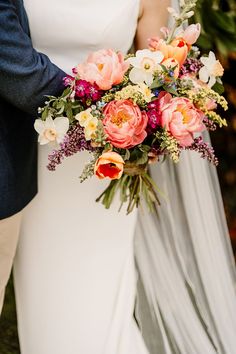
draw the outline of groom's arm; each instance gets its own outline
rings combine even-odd
[[[20,109],[28,113],[33,114],[37,114],[37,107],[43,105],[45,99],[44,95],[57,95],[63,90],[62,79],[66,74],[51,62],[47,56],[34,50],[30,37],[24,31],[20,23],[14,7],[10,0],[0,0],[0,96],[4,99]]]

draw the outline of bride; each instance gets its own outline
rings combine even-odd
[[[235,273],[215,169],[192,153],[186,153],[177,167],[167,162],[154,166],[151,173],[168,197],[159,209],[158,216],[149,214],[145,209],[126,216],[124,212],[117,213],[118,203],[108,210],[93,201],[103,188],[104,184],[94,178],[80,185],[78,178],[88,157],[85,151],[66,160],[63,167],[52,173],[46,169],[48,148],[44,146],[39,148],[39,193],[25,210],[21,236],[14,268],[15,287],[17,306],[19,335],[22,354],[215,354],[236,354],[234,342],[236,328]],[[67,72],[79,62],[83,61],[89,52],[108,47],[127,52],[134,42],[137,49],[146,47],[148,37],[159,35],[159,28],[166,24],[168,0],[69,0],[65,1],[59,0],[25,0],[34,47],[48,55],[55,63]]]

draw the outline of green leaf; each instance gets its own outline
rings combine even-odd
[[[130,152],[127,148],[125,151],[125,155],[123,157],[124,160],[126,161],[130,159]]]
[[[159,80],[158,82],[158,79],[155,79],[150,87],[150,89],[153,89],[161,87],[163,84],[163,82],[162,84]]]
[[[171,94],[176,95],[174,96],[178,96],[178,93],[176,89],[171,86],[165,85],[163,85],[163,89]]]
[[[64,98],[68,96],[72,93],[72,89],[69,87],[67,87],[63,92],[61,96],[61,98]]]
[[[73,120],[73,114],[71,102],[66,102],[65,104],[65,108],[66,116],[71,120]]]
[[[148,159],[148,153],[145,151],[141,151],[139,147],[137,148],[136,148],[131,152],[130,157],[130,162],[134,162],[139,165],[147,163]]]
[[[65,101],[64,103],[61,99],[61,101],[57,101],[55,107],[57,111],[57,115],[61,115],[63,113],[65,105]]]
[[[221,95],[224,91],[224,87],[221,83],[217,82],[216,82],[212,88],[214,91]]]
[[[140,151],[145,152],[149,152],[151,148],[149,145],[145,145],[143,144],[138,147]]]
[[[46,120],[46,119],[48,116],[49,112],[49,108],[47,107],[45,107],[43,111],[41,116],[42,120]]]
[[[136,161],[137,164],[140,165],[146,164],[148,161],[148,154],[147,152],[143,152],[141,157],[138,159]]]

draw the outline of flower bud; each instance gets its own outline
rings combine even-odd
[[[200,34],[201,28],[200,24],[198,22],[197,24],[193,24],[187,27],[183,34],[183,39],[190,45],[194,44],[197,40]]]

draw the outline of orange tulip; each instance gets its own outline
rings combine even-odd
[[[123,172],[124,165],[124,161],[123,159],[118,153],[109,151],[104,153],[100,156],[96,162],[94,170],[95,175],[100,179],[108,178],[111,179],[118,179],[122,176]]]
[[[177,60],[180,66],[183,64],[187,57],[189,50],[191,46],[187,44],[187,42],[182,38],[176,38],[169,44],[167,44],[164,39],[159,39],[156,37],[154,37],[149,40],[149,45],[151,49],[156,51],[158,50],[162,52],[164,56],[164,60],[171,58]]]

